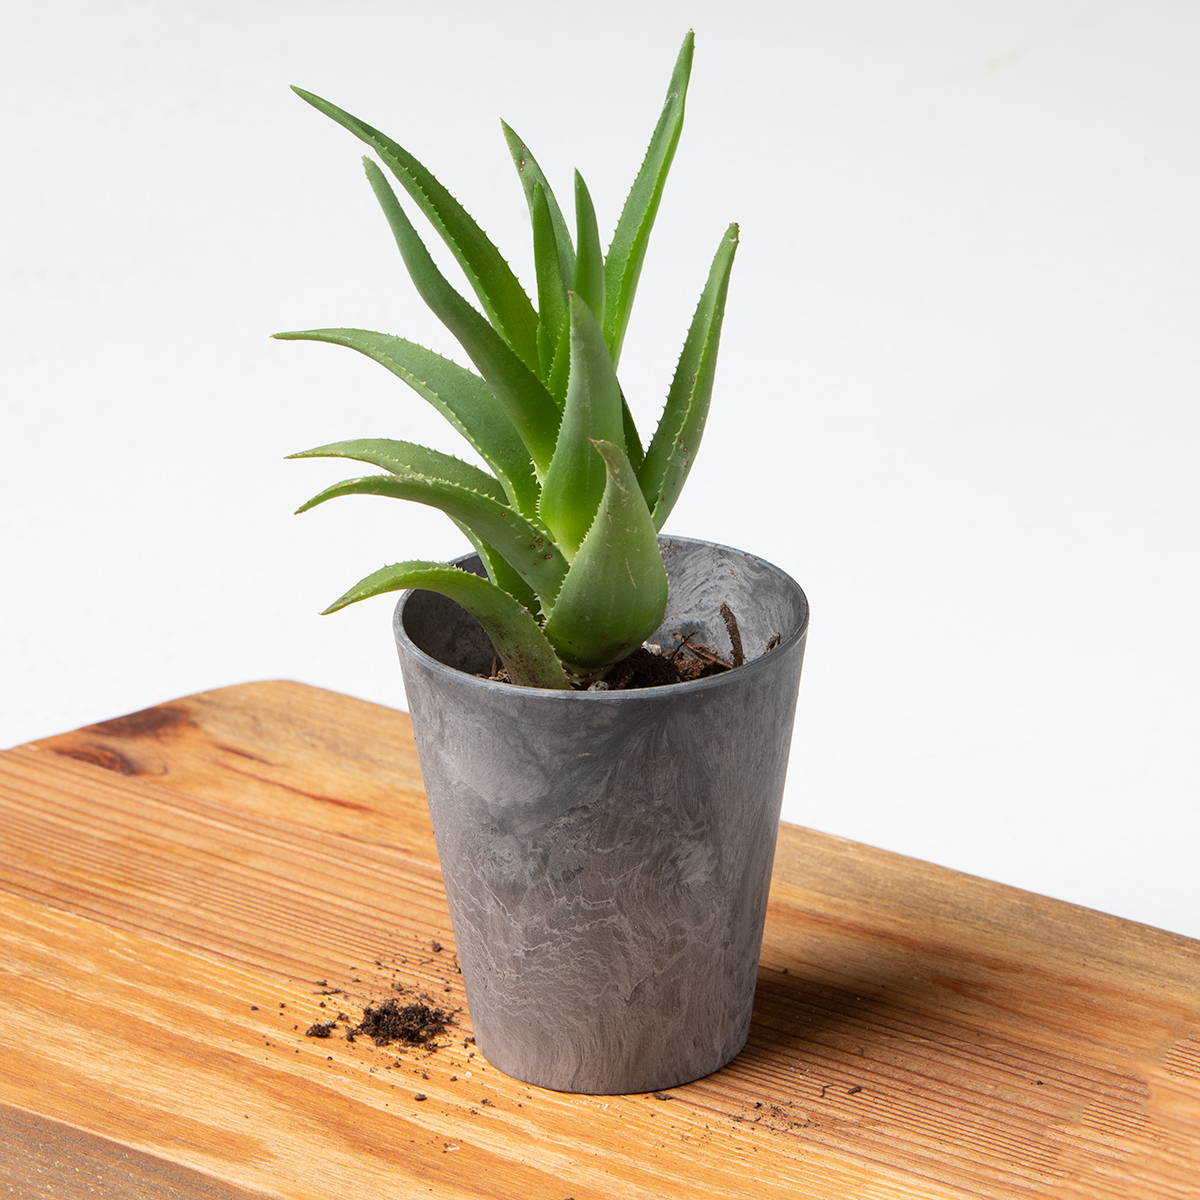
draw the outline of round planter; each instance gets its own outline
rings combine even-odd
[[[481,678],[492,662],[491,645],[474,619],[440,594],[405,592],[396,607],[395,634],[478,1049],[497,1068],[528,1083],[564,1091],[606,1094],[664,1090],[718,1070],[740,1051],[747,1037],[808,615],[805,594],[788,575],[755,556],[700,540],[660,538],[670,584],[669,610],[653,642],[673,646],[676,631],[720,648],[730,645],[718,608],[728,602],[739,621],[747,662],[730,672],[679,685],[611,692],[567,692],[518,687]],[[479,572],[474,555],[457,564]]]

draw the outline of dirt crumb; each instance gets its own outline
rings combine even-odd
[[[446,1030],[452,1019],[451,1014],[421,1002],[405,1004],[394,998],[388,998],[375,1005],[369,1005],[364,1011],[362,1019],[353,1032],[370,1037],[380,1046],[396,1042],[411,1046],[426,1045]]]

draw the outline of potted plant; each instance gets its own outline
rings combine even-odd
[[[477,1043],[493,1065],[528,1082],[562,1090],[598,1093],[662,1090],[716,1070],[737,1054],[746,1040],[807,621],[807,600],[791,578],[761,559],[723,546],[659,533],[695,460],[709,406],[737,227],[724,232],[691,322],[657,428],[644,448],[615,373],[646,248],[681,128],[694,46],[689,32],[677,58],[664,106],[606,253],[586,183],[575,173],[573,231],[529,148],[508,126],[504,132],[529,205],[536,276],[536,308],[489,238],[438,180],[400,145],[349,113],[304,90],[298,94],[371,147],[366,173],[418,292],[460,342],[475,371],[398,337],[357,329],[321,329],[275,335],[347,346],[386,366],[447,418],[488,468],[400,440],[362,439],[321,446],[292,457],[342,457],[366,462],[384,471],[327,487],[299,511],[335,497],[368,493],[437,506],[459,526],[476,551],[451,563],[412,561],[384,566],[351,588],[325,611],[398,590],[395,632]],[[399,182],[455,256],[480,305],[469,302],[437,268],[379,163]]]

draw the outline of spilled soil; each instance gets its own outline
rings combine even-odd
[[[395,998],[388,998],[375,1005],[367,1006],[358,1025],[347,1033],[350,1040],[359,1035],[370,1036],[378,1047],[396,1043],[411,1046],[425,1046],[446,1031],[452,1020],[450,1013],[421,1001],[403,1003]]]

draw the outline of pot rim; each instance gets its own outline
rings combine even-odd
[[[754,560],[782,578],[798,595],[802,608],[802,615],[794,630],[773,650],[720,674],[679,683],[613,691],[565,690],[533,687],[488,679],[450,666],[426,652],[411,639],[404,627],[404,607],[415,591],[428,589],[407,589],[399,597],[393,614],[393,629],[398,646],[436,673],[458,683],[529,697],[556,698],[564,701],[584,703],[619,703],[627,699],[644,699],[649,695],[662,694],[664,698],[686,689],[690,692],[722,687],[734,676],[746,682],[747,676],[741,673],[769,669],[773,656],[780,656],[804,639],[808,629],[810,609],[807,597],[800,585],[785,571],[773,563],[749,552],[717,542],[671,534],[659,534],[660,541],[706,546]],[[450,560],[451,565],[457,565],[479,556],[471,551]]]

